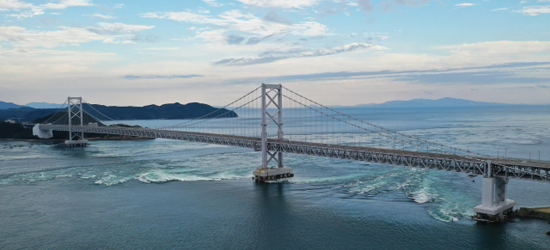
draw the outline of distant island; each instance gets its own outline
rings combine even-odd
[[[183,104],[177,103],[165,104],[160,106],[152,105],[141,107],[125,106],[127,107],[113,106],[107,106],[96,104],[84,105],[84,110],[101,119],[104,117],[103,114],[115,120],[138,120],[161,119],[184,119],[207,118],[233,118],[238,116],[235,112],[225,109],[219,109],[206,104],[193,102],[194,103]],[[16,108],[4,109],[0,109],[0,121],[11,120],[18,122],[30,122],[50,115],[58,111],[58,109],[38,109],[24,106],[20,106]]]
[[[520,105],[518,104],[510,104],[487,102],[481,102],[462,99],[446,97],[439,99],[415,99],[403,101],[404,100],[389,101],[384,103],[376,104],[360,104],[353,107],[369,108],[373,107],[392,108],[407,108],[436,107],[469,107],[492,106],[497,106]]]

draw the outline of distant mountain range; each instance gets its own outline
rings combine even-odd
[[[19,108],[23,106],[19,105],[9,102],[4,102],[0,101],[0,110],[6,109],[10,109]]]
[[[4,102],[0,101],[0,110],[7,109],[13,109],[17,108],[28,107],[36,109],[56,109],[58,108],[62,105],[60,104],[49,103],[43,102],[31,102],[24,105],[20,105],[9,102]]]
[[[486,102],[480,102],[454,98],[448,97],[434,100],[430,99],[416,99],[405,101],[391,101],[379,104],[360,104],[353,107],[385,107],[389,108],[406,107],[414,108],[427,107],[463,107],[486,106],[499,106],[512,105],[514,104],[509,104]]]
[[[27,103],[25,106],[37,109],[55,109],[59,108],[62,104],[58,104],[42,102],[29,102],[31,103]]]
[[[191,119],[200,117],[216,110],[217,108],[201,103],[189,103],[187,104],[173,103],[159,106],[155,105],[150,105],[142,107],[129,107],[108,106],[93,104],[91,106],[98,111],[117,120],[146,119]],[[418,108],[441,107],[468,107],[491,106],[498,106],[515,105],[509,104],[486,102],[480,102],[447,97],[435,100],[427,99],[416,99],[405,101],[391,101],[379,104],[361,104],[352,107],[369,108]],[[24,106],[18,105],[13,103],[0,101],[0,121],[8,119],[13,119],[25,122],[34,120],[56,112],[61,105],[42,102],[31,102]],[[236,113],[225,109],[210,116],[211,117],[224,113],[223,117],[237,117]],[[99,117],[100,114],[88,107],[84,108],[93,115]],[[345,107],[343,106],[331,106],[334,107]]]

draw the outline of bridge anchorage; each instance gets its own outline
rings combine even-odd
[[[283,88],[281,84],[276,85],[262,84],[261,89],[262,125],[261,137],[262,167],[253,171],[253,179],[258,182],[268,182],[293,177],[292,169],[289,167],[285,167],[283,163],[283,153],[279,147],[268,149],[268,125],[272,122],[278,127],[277,132],[277,140],[280,142],[284,142],[283,121],[283,96],[282,92]],[[267,166],[273,159],[277,164],[277,166],[269,167]],[[273,107],[276,111],[272,114],[267,110]]]

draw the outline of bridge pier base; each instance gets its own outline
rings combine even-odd
[[[472,217],[474,220],[486,222],[500,222],[505,221],[508,213],[512,212],[513,206],[517,204],[514,200],[506,199],[507,195],[507,187],[508,179],[501,177],[484,177],[482,183],[482,203],[473,209],[476,214]]]
[[[255,181],[262,182],[274,181],[286,178],[290,178],[294,176],[292,172],[292,168],[288,167],[273,167],[269,168],[263,168],[257,169],[253,171],[254,179]]]
[[[85,147],[89,145],[88,140],[84,139],[81,139],[77,140],[67,140],[63,143],[68,147]]]

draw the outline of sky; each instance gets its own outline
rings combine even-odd
[[[264,83],[282,85],[326,105],[351,105],[420,98],[435,99],[446,97],[506,103],[550,104],[550,0],[470,0],[462,1],[440,0],[158,0],[0,0],[0,100],[21,104],[40,101],[60,104],[69,96],[81,96],[88,102],[109,105],[146,105],[151,104],[201,102],[213,105],[225,105]]]

